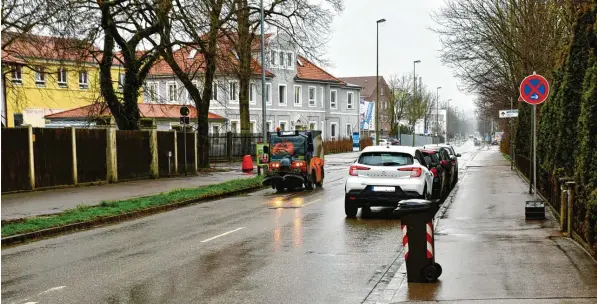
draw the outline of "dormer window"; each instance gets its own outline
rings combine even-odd
[[[191,49],[188,55],[188,59],[192,59],[196,56],[197,50],[195,49]]]
[[[275,51],[271,51],[270,55],[271,61],[271,66],[274,67],[276,66],[276,62],[277,62],[276,58],[277,52]]]

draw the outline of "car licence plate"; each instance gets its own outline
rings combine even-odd
[[[374,192],[395,192],[395,187],[390,187],[374,186],[373,189]]]

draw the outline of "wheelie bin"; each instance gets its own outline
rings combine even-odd
[[[442,273],[442,269],[440,265],[435,262],[435,256],[433,222],[433,218],[436,211],[432,202],[420,199],[413,199],[400,201],[396,210],[401,216],[404,252],[408,282],[435,282]]]

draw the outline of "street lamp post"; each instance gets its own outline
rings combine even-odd
[[[438,130],[439,128],[439,94],[439,90],[443,88],[440,86],[441,87],[437,87],[436,94],[436,125],[435,129],[436,129],[435,135],[437,136],[439,132]]]
[[[414,82],[413,98],[411,102],[414,102],[416,98],[416,94],[417,90],[416,85],[417,81],[416,72],[416,65],[417,63],[421,63],[421,60],[415,60],[413,63],[413,76]],[[414,148],[415,144],[415,131],[413,127],[412,134],[412,145]]]
[[[387,20],[383,19],[380,19],[376,21],[376,28],[377,26],[376,35],[377,35],[376,42],[376,95],[377,93],[376,100],[376,108],[375,123],[376,141],[375,145],[379,145],[379,90],[379,24],[384,22]]]

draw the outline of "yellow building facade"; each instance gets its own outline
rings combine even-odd
[[[82,41],[54,37],[33,35],[25,35],[18,38],[8,47],[2,51],[2,111],[3,116],[2,124],[8,127],[13,127],[21,125],[31,125],[35,127],[44,127],[46,122],[43,116],[79,107],[89,105],[101,101],[98,56],[102,56],[99,50],[92,47],[84,49],[72,47],[81,45]],[[121,65],[115,64],[112,70],[112,78],[115,89],[118,89],[120,76],[124,71]],[[13,33],[2,33],[3,39],[7,36],[14,35]]]

